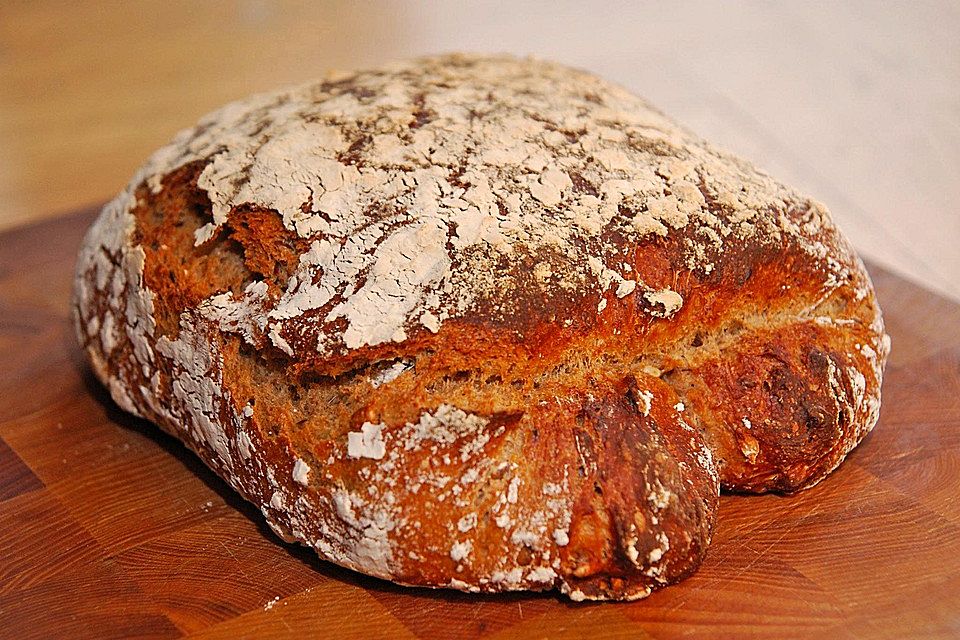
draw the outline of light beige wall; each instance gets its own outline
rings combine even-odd
[[[22,224],[111,197],[148,153],[203,113],[234,97],[320,75],[329,69],[371,64],[399,56],[450,50],[481,50],[539,54],[588,68],[631,87],[698,132],[743,155],[827,203],[858,248],[869,257],[960,300],[960,5],[954,2],[590,2],[290,2],[271,0],[180,2],[153,0],[113,4],[93,2],[3,3],[0,7],[0,229]]]

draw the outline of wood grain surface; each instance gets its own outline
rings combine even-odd
[[[398,587],[320,562],[310,551],[280,542],[264,524],[258,511],[244,502],[177,442],[118,410],[83,367],[67,316],[75,250],[93,211],[85,211],[0,236],[0,638],[196,637],[201,638],[492,638],[558,637],[651,638],[685,637],[934,638],[960,634],[960,307],[879,269],[872,269],[893,342],[880,424],[835,474],[813,489],[793,497],[724,496],[714,542],[700,572],[683,583],[631,604],[573,604],[552,595],[479,596]]]

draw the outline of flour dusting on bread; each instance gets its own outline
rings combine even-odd
[[[119,405],[177,436],[262,512],[277,535],[309,545],[331,562],[398,582],[479,591],[556,588],[573,599],[637,599],[696,570],[709,543],[721,486],[751,492],[799,490],[824,478],[877,422],[888,340],[864,265],[833,225],[825,208],[727,153],[718,151],[622,88],[565,66],[530,59],[453,55],[402,62],[242,100],[209,115],[154,154],[90,229],[77,262],[75,325],[92,367]]]
[[[352,348],[405,340],[418,325],[435,332],[446,318],[469,313],[477,297],[509,300],[512,283],[485,278],[497,262],[514,260],[519,245],[532,252],[551,245],[571,259],[551,266],[553,276],[541,285],[603,291],[613,283],[618,296],[653,290],[621,273],[619,246],[603,237],[604,229],[632,236],[667,235],[694,222],[698,232],[686,238],[688,256],[694,268],[707,269],[706,250],[721,252],[725,242],[741,242],[752,236],[774,241],[780,233],[809,236],[763,212],[810,207],[808,200],[703,143],[636,97],[593,76],[552,63],[508,58],[447,57],[414,61],[240,101],[215,112],[154,155],[132,188],[145,178],[155,191],[161,189],[164,174],[197,159],[206,163],[197,183],[210,199],[213,220],[196,231],[196,244],[210,241],[237,206],[256,205],[280,212],[286,228],[313,242],[279,300],[268,311],[254,311],[276,346],[284,350]],[[602,260],[609,277],[586,268],[588,256]],[[310,342],[296,320],[312,311]]]

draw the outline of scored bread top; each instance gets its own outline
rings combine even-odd
[[[403,582],[487,590],[558,587],[587,597],[637,597],[694,569],[708,542],[719,484],[744,491],[797,490],[831,471],[877,420],[882,365],[889,349],[868,276],[823,206],[699,139],[620,87],[562,65],[507,57],[441,56],[354,73],[233,103],[201,120],[152,157],[92,227],[77,262],[77,328],[94,368],[120,405],[176,434],[266,513],[271,524],[342,564]]]
[[[677,255],[686,269],[706,277],[717,267],[717,257],[737,245],[794,243],[839,283],[846,265],[834,260],[820,233],[826,217],[822,207],[682,130],[640,99],[596,77],[555,64],[509,58],[444,57],[407,63],[250,98],[216,111],[154,155],[139,177],[156,192],[169,172],[196,160],[205,162],[196,184],[210,200],[213,219],[196,231],[196,245],[211,240],[237,207],[258,206],[280,213],[285,231],[310,241],[281,297],[264,302],[257,289],[240,300],[217,299],[211,306],[262,329],[274,346],[299,359],[314,359],[438,330],[447,319],[481,314],[486,321],[514,325],[541,321],[537,310],[547,309],[554,322],[564,322],[588,297],[595,308],[634,293],[641,313],[668,318],[682,308],[684,301],[671,282],[645,281],[631,268],[633,245],[673,234],[683,239]]]

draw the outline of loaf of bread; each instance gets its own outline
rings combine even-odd
[[[709,545],[720,492],[794,492],[822,480],[869,431],[878,418],[882,370],[890,347],[868,274],[822,205],[699,139],[623,89],[563,65],[506,57],[442,56],[386,66],[235,102],[208,116],[153,155],[120,195],[106,206],[84,240],[76,272],[75,321],[89,363],[120,406],[177,437],[258,508],[279,536],[311,546],[323,559],[395,582],[470,591],[559,590],[573,599],[637,599],[696,570]]]

